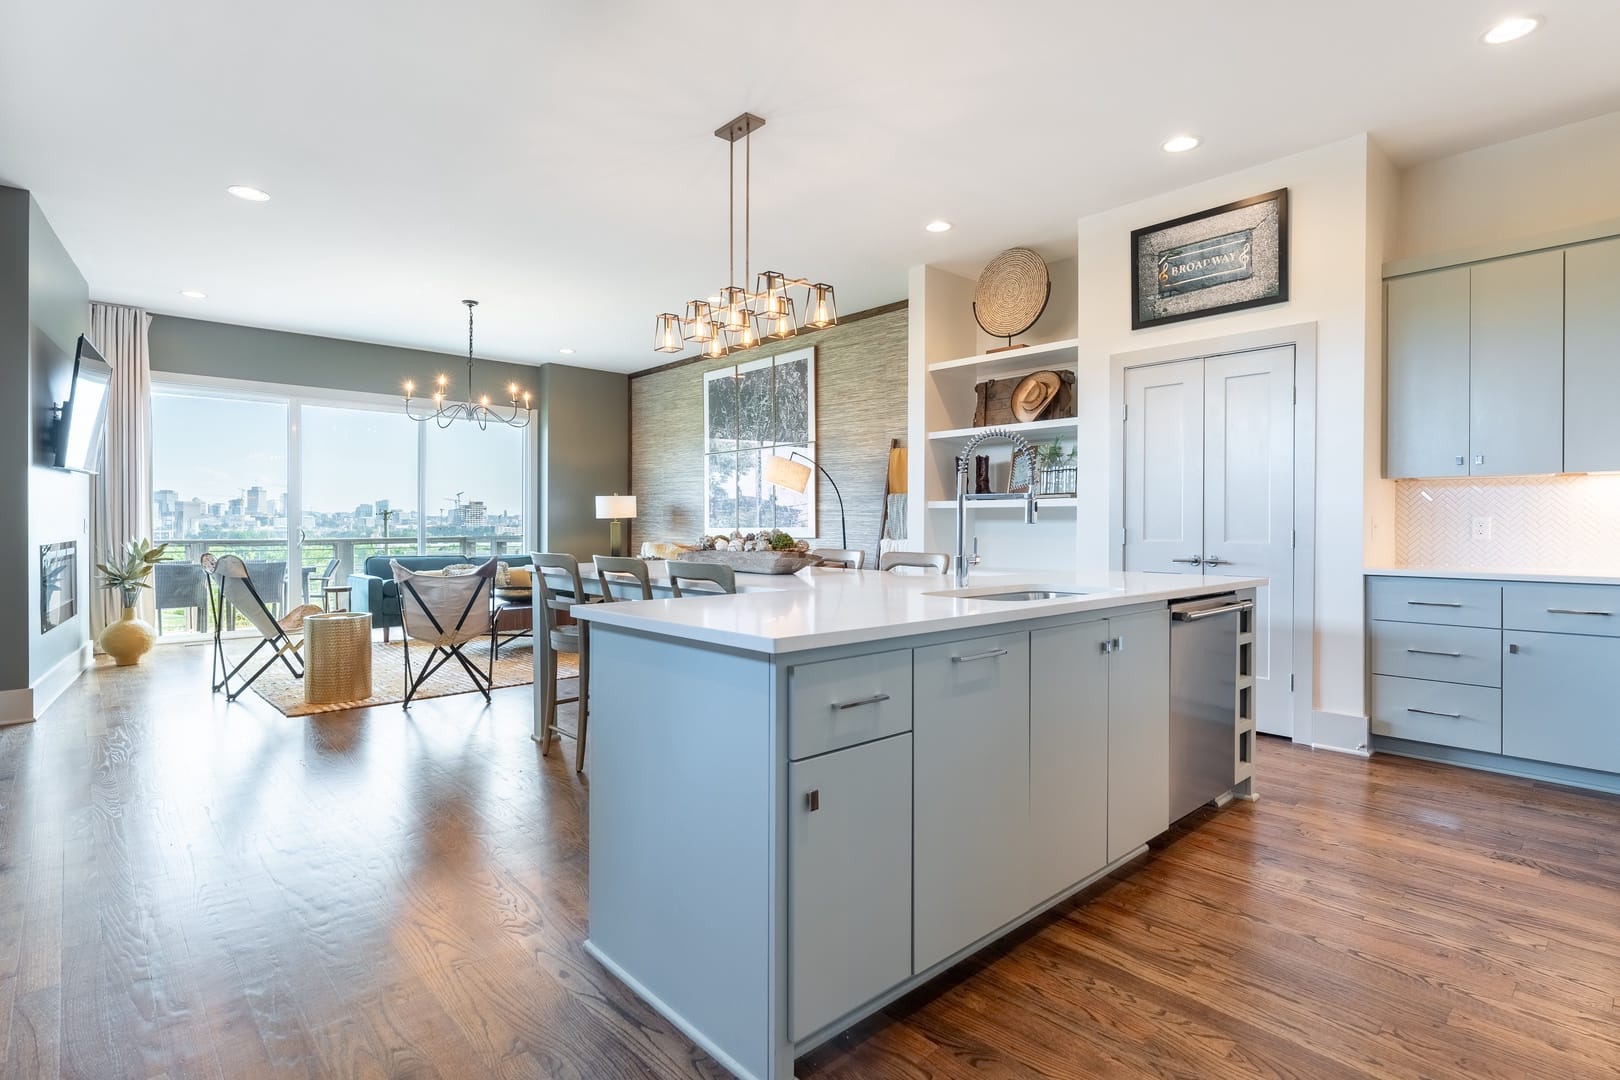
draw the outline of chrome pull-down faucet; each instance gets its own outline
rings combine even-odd
[[[957,460],[957,528],[955,552],[953,563],[955,583],[958,588],[966,586],[969,567],[979,562],[976,539],[972,556],[967,555],[966,502],[971,499],[1002,499],[1006,494],[981,494],[971,495],[967,493],[968,474],[973,451],[984,442],[995,437],[1009,440],[1014,446],[1012,476],[1016,476],[1018,456],[1023,455],[1029,457],[1029,482],[1023,495],[1025,506],[1025,524],[1033,524],[1037,522],[1038,507],[1033,493],[1037,450],[1019,434],[1003,428],[991,428],[974,435],[962,448]]]

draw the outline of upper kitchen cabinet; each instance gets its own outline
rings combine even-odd
[[[1392,477],[1436,477],[1469,475],[1469,391],[1470,269],[1456,267],[1389,280],[1386,285],[1387,339],[1387,414],[1386,475]]]
[[[1555,249],[1476,264],[1470,270],[1469,335],[1469,471],[1471,475],[1517,475],[1555,473],[1563,470],[1564,251]]]
[[[1616,434],[1616,417],[1620,417],[1620,238],[1571,247],[1565,251],[1564,471],[1577,472],[1620,470],[1620,438]]]

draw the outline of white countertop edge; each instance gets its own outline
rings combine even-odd
[[[1366,577],[1401,577],[1547,583],[1613,585],[1620,585],[1620,571],[1608,574],[1565,571],[1490,569],[1477,570],[1439,567],[1403,566],[1399,567],[1367,567],[1363,572]]]
[[[683,641],[770,655],[779,655],[957,630],[967,630],[1136,605],[1173,601],[1185,597],[1263,587],[1270,583],[1268,578],[1209,577],[1165,573],[1166,583],[1160,586],[1104,589],[1071,599],[1015,603],[944,597],[926,597],[931,602],[954,605],[955,610],[932,612],[881,625],[866,624],[823,630],[809,630],[767,635],[672,619],[673,605],[726,605],[781,594],[740,593],[735,597],[695,597],[576,606],[576,616],[585,621]],[[947,577],[926,582],[929,592],[953,589]],[[1030,581],[1051,584],[1055,575],[1033,575]],[[1075,587],[1087,587],[1083,581],[1076,580]],[[1017,583],[1006,582],[1008,588],[1018,588]],[[984,587],[983,580],[968,587]]]

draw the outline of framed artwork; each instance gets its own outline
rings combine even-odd
[[[767,455],[787,456],[794,451],[815,459],[815,348],[811,346],[709,371],[704,376],[704,447],[705,533],[711,534],[779,529],[799,538],[815,536],[815,483],[802,494],[765,482],[762,462]]]
[[[77,584],[78,574],[77,541],[68,541],[40,546],[40,626],[42,634],[73,619],[77,612]]]
[[[1288,299],[1287,189],[1281,189],[1133,231],[1131,235],[1132,285],[1132,330],[1168,323],[1284,302]]]

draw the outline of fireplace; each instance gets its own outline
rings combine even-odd
[[[78,547],[76,540],[40,546],[40,561],[41,633],[47,632],[73,619],[77,615]]]

